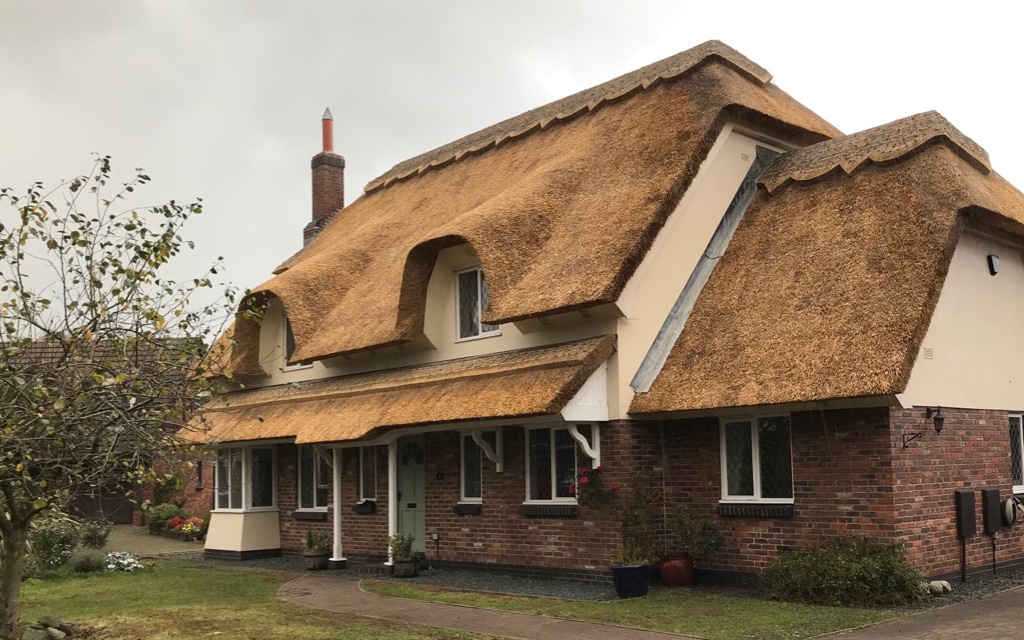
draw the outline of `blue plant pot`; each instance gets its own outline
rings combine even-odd
[[[623,599],[647,596],[649,587],[651,570],[649,565],[639,565],[635,566],[611,566],[614,587],[619,598]]]

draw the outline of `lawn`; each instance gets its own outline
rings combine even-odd
[[[167,562],[137,573],[94,574],[42,581],[32,579],[24,584],[22,620],[31,621],[48,614],[102,628],[102,640],[180,640],[211,637],[221,640],[291,640],[295,638],[360,640],[465,639],[482,640],[484,636],[405,625],[310,610],[277,601],[275,595],[279,587],[296,576],[284,573],[222,567],[194,566]]]
[[[365,581],[362,586],[366,591],[392,597],[416,599],[528,613],[662,631],[713,639],[795,640],[890,619],[897,616],[892,612],[795,604],[697,593],[679,589],[652,589],[649,597],[611,602],[587,602],[454,591],[404,583],[384,581]]]

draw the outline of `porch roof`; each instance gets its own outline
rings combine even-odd
[[[587,380],[614,351],[614,334],[579,341],[383,371],[355,374],[297,384],[277,386],[233,393],[224,399],[212,401],[192,423],[191,440],[220,443],[295,437],[296,443],[342,442],[372,438],[385,428],[492,419],[503,419],[557,414],[576,394]]]

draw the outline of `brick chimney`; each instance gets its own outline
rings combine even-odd
[[[304,246],[308,245],[315,238],[337,211],[344,207],[344,175],[345,161],[343,157],[334,153],[333,142],[333,118],[329,108],[324,113],[322,119],[322,130],[323,150],[312,158],[311,164],[312,176],[312,221],[303,228],[303,238]]]

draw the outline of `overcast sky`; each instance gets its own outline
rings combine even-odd
[[[310,217],[309,158],[320,150],[320,115],[328,105],[335,116],[336,151],[346,157],[348,201],[354,200],[368,181],[402,160],[504,119],[711,39],[723,40],[769,70],[780,87],[847,133],[934,108],[989,151],[995,169],[1024,188],[1024,162],[1018,152],[1024,137],[1019,126],[1022,7],[989,8],[981,3],[958,3],[956,11],[933,1],[908,8],[897,2],[658,2],[538,1],[278,2],[2,0],[0,12],[0,185],[22,189],[35,179],[50,183],[87,171],[92,151],[112,155],[116,170],[144,167],[154,180],[135,205],[202,196],[207,210],[186,235],[198,243],[194,259],[203,264],[224,254],[230,280],[245,288],[264,281],[272,268],[301,247],[301,229]]]

